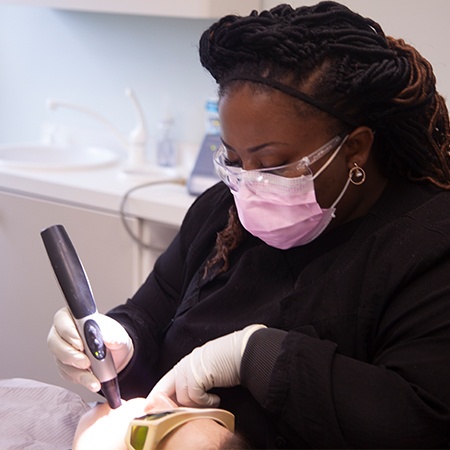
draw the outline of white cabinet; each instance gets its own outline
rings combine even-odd
[[[0,299],[2,310],[0,317],[0,378],[11,378],[15,377],[30,378],[74,389],[88,399],[93,399],[94,395],[86,395],[86,390],[65,381],[59,375],[54,361],[47,347],[46,338],[52,323],[54,313],[66,303],[59,288],[40,236],[40,230],[55,224],[64,224],[89,277],[99,311],[103,312],[125,301],[136,289],[142,280],[142,250],[126,233],[117,214],[82,208],[0,190]],[[138,231],[138,219],[132,219],[128,224]]]
[[[218,18],[227,14],[242,14],[247,15],[254,9],[260,9],[261,5],[261,0],[229,0],[225,1],[213,0],[172,0],[168,1],[158,0],[0,0],[0,3],[18,4],[39,6],[62,9],[114,13],[146,15],[171,17],[194,18]]]

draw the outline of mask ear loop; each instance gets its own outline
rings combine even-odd
[[[313,180],[319,176],[332,162],[342,147],[345,143],[349,135],[346,135],[344,138],[330,157],[327,161],[313,176]]]

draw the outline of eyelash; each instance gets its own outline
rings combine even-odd
[[[240,161],[236,160],[237,161],[232,161],[228,158],[224,158],[224,161],[227,166],[234,167],[242,167],[242,163]]]
[[[230,159],[226,158],[225,157],[224,162],[227,166],[239,168],[242,168],[242,164],[240,160],[232,161]],[[284,162],[284,160],[282,163],[278,164],[275,166],[273,166],[274,168],[288,164],[288,162]],[[264,169],[269,168],[264,166],[259,169]]]

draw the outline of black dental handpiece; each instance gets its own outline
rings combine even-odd
[[[110,407],[114,409],[121,405],[121,400],[116,370],[110,351],[104,344],[100,328],[97,322],[98,312],[89,281],[82,264],[66,231],[62,225],[54,225],[40,232],[42,239],[55,274],[70,310],[79,333],[84,343],[84,351],[90,360],[92,373],[101,381],[102,391]]]

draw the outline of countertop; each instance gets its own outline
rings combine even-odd
[[[124,207],[125,214],[172,226],[179,227],[188,209],[196,198],[189,194],[185,185],[180,183],[182,176],[178,175],[173,171],[155,168],[150,174],[132,174],[123,172],[123,163],[117,162],[112,165],[93,169],[79,170],[48,170],[20,169],[0,166],[0,190],[34,197],[42,199],[115,213],[119,213],[124,196],[132,189],[136,189],[128,195]],[[157,183],[149,187],[148,183]]]

